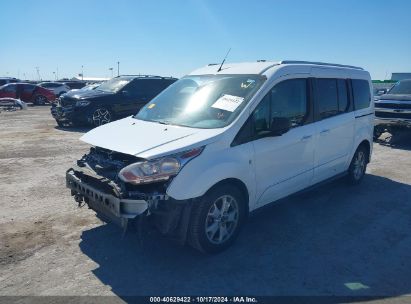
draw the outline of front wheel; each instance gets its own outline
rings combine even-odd
[[[366,169],[368,161],[369,155],[368,149],[364,146],[362,145],[357,148],[357,149],[354,155],[349,168],[348,173],[348,181],[352,184],[359,184],[362,180],[365,174]]]
[[[237,236],[244,221],[246,214],[246,202],[240,190],[231,185],[225,185],[212,189],[199,201],[194,203],[193,210],[191,217],[189,231],[189,241],[191,246],[205,253],[215,253],[223,251],[233,243]]]
[[[112,116],[111,112],[107,109],[103,107],[97,107],[91,114],[91,115],[90,119],[93,125],[93,126],[97,127],[108,123],[112,121]]]

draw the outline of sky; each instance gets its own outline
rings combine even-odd
[[[111,77],[110,67],[117,75],[117,62],[120,62],[120,74],[147,74],[180,77],[201,66],[220,62],[231,47],[227,62],[255,61],[259,59],[274,60],[304,60],[328,62],[361,66],[369,71],[373,79],[389,79],[392,72],[411,72],[411,1],[405,0],[230,0],[221,1],[213,0],[86,0],[55,1],[49,0],[0,0],[0,76],[17,77],[23,79],[38,79],[37,68],[42,79],[50,79],[76,76],[83,71],[85,77]]]

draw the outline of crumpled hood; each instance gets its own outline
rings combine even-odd
[[[200,129],[161,124],[159,123],[139,120],[131,117],[128,117],[123,119],[98,127],[84,134],[80,139],[89,144],[118,152],[137,156],[143,158],[150,159],[198,147],[214,141],[216,136],[222,133],[225,129]]]
[[[407,101],[411,101],[411,94],[385,94],[380,96],[379,101],[382,102],[385,100],[390,100]]]

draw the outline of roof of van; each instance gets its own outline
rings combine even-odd
[[[220,71],[219,71],[220,64],[210,64],[206,66],[193,71],[190,75],[220,74],[262,74],[272,67],[278,66],[278,67],[286,65],[302,65],[306,66],[308,65],[317,67],[322,66],[352,69],[359,70],[363,70],[362,68],[354,66],[338,64],[318,62],[285,60],[283,61],[271,61],[259,60],[255,62],[229,63],[224,63]]]

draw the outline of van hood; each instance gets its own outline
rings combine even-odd
[[[217,140],[216,137],[225,131],[225,129],[201,129],[162,124],[154,122],[139,120],[132,117],[129,117],[98,127],[84,134],[80,139],[89,144],[118,152],[136,156],[143,158],[150,159],[180,152],[208,144]]]

